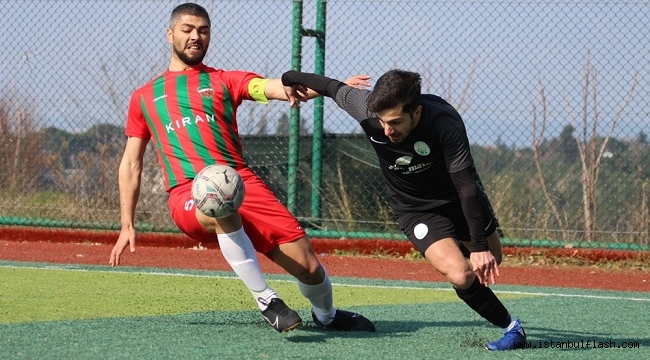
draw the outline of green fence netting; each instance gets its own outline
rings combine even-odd
[[[361,73],[377,77],[393,67],[421,72],[425,91],[438,94],[456,106],[465,119],[476,164],[497,215],[505,238],[520,244],[579,244],[647,249],[650,226],[650,103],[650,36],[650,4],[646,1],[326,1],[325,75],[342,79]],[[167,68],[169,52],[165,34],[169,12],[181,2],[144,0],[17,1],[3,1],[0,18],[0,216],[3,225],[55,226],[113,230],[119,221],[117,169],[125,142],[124,125],[130,92]],[[369,236],[402,239],[387,206],[377,162],[357,123],[339,110],[331,100],[325,98],[322,143],[318,154],[313,155],[314,103],[301,105],[295,214],[313,237]],[[212,14],[212,43],[205,62],[217,68],[253,70],[267,77],[278,77],[292,66],[292,14],[296,1],[198,1]],[[239,128],[250,165],[286,204],[289,187],[288,174],[289,108],[280,102],[267,105],[245,103],[239,110]],[[144,231],[176,231],[167,210],[165,193],[153,148],[147,151],[137,220]],[[316,63],[316,39],[305,37],[302,42],[302,71],[313,71]],[[302,1],[304,28],[314,28],[319,1]],[[322,183],[312,187],[312,164],[316,158],[322,166]],[[317,213],[311,208],[315,192],[320,202]]]

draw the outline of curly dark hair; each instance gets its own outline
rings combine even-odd
[[[413,114],[420,102],[421,88],[421,76],[417,73],[397,69],[393,69],[385,73],[378,79],[376,84],[368,99],[368,109],[372,112],[377,112],[392,108],[401,104],[405,113]]]

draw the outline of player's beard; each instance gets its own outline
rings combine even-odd
[[[183,50],[185,49],[179,50],[179,48],[175,46],[174,47],[174,51],[177,57],[185,64],[189,66],[194,66],[200,64],[203,60],[206,54],[206,51],[203,51],[198,54],[193,56],[185,54]]]
[[[391,142],[398,144],[404,141],[410,134],[417,125],[415,118],[411,114],[410,116],[410,127],[407,132],[399,132],[399,138],[394,141],[391,138]]]

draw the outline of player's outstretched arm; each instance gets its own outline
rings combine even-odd
[[[287,85],[282,83],[281,79],[268,79],[264,87],[265,94],[268,99],[283,100],[288,101],[291,106],[296,106],[301,102],[305,102],[318,96],[320,92],[317,90],[313,90],[303,84],[295,83]],[[343,83],[361,89],[369,87],[371,85],[368,81],[371,77],[368,75],[356,75],[344,81]],[[321,77],[323,79],[327,79],[329,78]]]
[[[295,105],[296,101],[305,101],[312,97],[312,93],[315,92],[318,94],[332,98],[336,96],[338,89],[346,85],[361,89],[367,88],[371,85],[368,81],[371,77],[368,75],[356,75],[342,82],[328,77],[311,73],[306,73],[290,70],[283,74],[281,80],[291,105]]]
[[[283,85],[280,79],[269,79],[265,84],[264,92],[267,98],[270,99],[288,101],[291,106],[296,106],[300,101],[304,102],[319,95],[315,92],[309,90],[305,87],[300,85],[284,86]]]
[[[135,208],[139,197],[144,154],[148,140],[133,137],[129,137],[118,172],[118,176],[120,204],[121,231],[117,241],[110,255],[109,264],[112,266],[119,266],[121,255],[128,244],[131,252],[135,252],[135,243],[136,233],[134,225]]]

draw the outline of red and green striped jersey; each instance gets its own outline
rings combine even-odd
[[[225,164],[237,169],[248,166],[242,152],[236,119],[237,107],[245,100],[253,100],[248,89],[248,83],[253,79],[262,77],[252,72],[228,71],[204,66],[200,68],[177,72],[168,71],[133,92],[130,102],[126,126],[126,135],[146,139],[152,139],[156,147],[159,162],[162,167],[167,191],[176,186],[191,181],[199,170],[208,165],[218,163]]]

